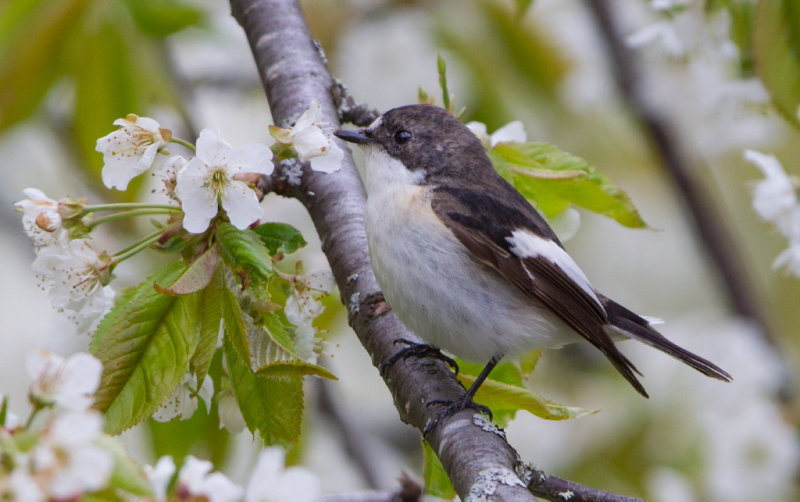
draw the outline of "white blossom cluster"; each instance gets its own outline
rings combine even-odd
[[[67,313],[78,325],[79,331],[92,331],[97,323],[113,304],[115,292],[107,283],[110,276],[110,258],[105,252],[96,250],[88,238],[72,239],[64,224],[65,216],[77,210],[82,205],[81,201],[66,199],[59,201],[50,198],[38,189],[28,188],[23,191],[28,198],[18,202],[14,205],[22,214],[23,228],[33,244],[36,256],[32,266],[43,289],[47,292],[53,306]]]
[[[265,144],[248,144],[235,149],[213,128],[202,129],[195,147],[175,137],[154,119],[131,114],[113,122],[119,129],[97,140],[96,150],[103,154],[102,180],[107,187],[125,190],[132,179],[154,168],[164,176],[168,195],[181,205],[174,210],[183,212],[182,228],[191,233],[203,233],[222,208],[233,225],[242,230],[260,220],[263,215],[258,196],[251,184],[255,176],[273,173],[272,150]],[[95,246],[87,237],[90,229],[83,220],[90,207],[85,200],[67,198],[56,201],[34,187],[23,190],[26,198],[14,204],[22,215],[23,228],[32,242],[37,255],[33,268],[55,307],[65,312],[77,322],[80,331],[93,331],[100,320],[113,304],[115,292],[108,284],[113,267],[126,256],[116,260]],[[312,169],[328,173],[339,170],[344,153],[322,127],[322,113],[318,103],[314,102],[292,128],[269,127],[276,139],[293,149],[300,160],[309,161]],[[171,141],[195,149],[195,155],[189,159],[176,155],[160,161],[170,153],[165,148]]]
[[[774,267],[783,267],[795,276],[800,277],[800,201],[797,194],[797,183],[784,170],[780,162],[776,157],[752,150],[747,150],[744,154],[745,159],[760,169],[764,175],[764,179],[759,181],[755,185],[753,193],[753,205],[755,210],[761,218],[773,224],[778,230],[789,242],[789,247],[777,256],[773,264]]]
[[[119,447],[102,434],[102,414],[89,408],[99,384],[102,367],[99,361],[89,354],[77,353],[66,359],[46,351],[35,351],[28,357],[27,369],[33,380],[28,394],[35,409],[24,427],[17,416],[7,410],[0,428],[0,500],[27,502],[43,502],[47,500],[77,500],[86,495],[113,487],[112,476],[119,458]],[[134,500],[164,501],[173,500],[207,500],[211,502],[310,502],[320,497],[319,479],[306,469],[299,467],[285,468],[285,452],[279,448],[267,448],[261,454],[245,487],[236,484],[220,472],[213,472],[213,464],[188,455],[176,476],[176,464],[170,456],[161,457],[154,466],[145,465],[141,467],[152,495]],[[39,412],[47,408],[51,413],[40,427],[35,427]],[[173,496],[167,490],[174,479]],[[26,445],[9,449],[10,444]],[[16,444],[13,439],[25,437]],[[0,403],[6,402],[0,394]]]

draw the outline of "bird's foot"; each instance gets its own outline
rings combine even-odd
[[[402,344],[407,346],[394,354],[381,364],[380,369],[381,375],[384,375],[387,370],[399,360],[411,357],[432,357],[440,360],[446,363],[453,368],[454,372],[458,375],[459,369],[457,362],[452,358],[447,356],[437,348],[427,344],[419,343],[409,340],[401,338],[394,340],[394,344]]]
[[[459,412],[469,408],[477,411],[489,417],[490,420],[493,420],[493,414],[489,407],[479,404],[472,400],[471,396],[466,392],[462,397],[456,400],[433,400],[428,402],[426,406],[439,405],[444,405],[444,408],[432,419],[428,421],[423,431],[423,436],[425,436],[436,428],[441,421]]]

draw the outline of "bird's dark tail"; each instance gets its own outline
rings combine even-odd
[[[599,296],[607,313],[610,323],[619,333],[647,344],[681,361],[707,376],[724,381],[732,381],[731,375],[711,362],[673,343],[653,328],[647,320],[608,298]]]

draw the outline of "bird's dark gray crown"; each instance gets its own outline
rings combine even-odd
[[[385,113],[375,127],[366,130],[365,134],[383,147],[390,156],[401,161],[407,168],[415,171],[424,170],[427,177],[442,175],[450,176],[468,173],[477,170],[491,169],[491,163],[480,140],[463,124],[446,110],[439,107],[427,105],[409,105],[393,109]]]

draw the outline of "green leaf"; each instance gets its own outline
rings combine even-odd
[[[104,367],[100,385],[95,397],[95,407],[105,412],[106,431],[113,434],[124,431],[150,415],[175,389],[188,369],[190,358],[198,342],[198,294],[177,297],[163,295],[154,289],[154,282],[173,282],[184,270],[183,264],[179,262],[167,265],[130,290],[119,299],[109,314],[103,319],[94,335],[90,348],[91,353],[100,359]]]
[[[0,97],[0,131],[30,116],[38,107],[47,92],[66,69],[67,53],[74,35],[79,31],[83,15],[90,2],[85,0],[40,1],[14,0],[2,6],[0,14]]]
[[[520,191],[526,198],[531,199],[542,212],[549,217],[555,216],[567,208],[572,203],[614,219],[623,225],[636,228],[642,228],[647,226],[626,193],[601,172],[582,159],[562,151],[555,146],[545,143],[503,143],[491,148],[489,154],[497,171]],[[562,178],[553,176],[554,172],[569,175]]]
[[[268,250],[270,255],[275,255],[279,253],[289,254],[301,248],[307,244],[299,230],[288,224],[276,222],[270,222],[259,225],[252,229],[259,237]]]
[[[222,270],[218,267],[211,280],[201,294],[199,314],[199,338],[197,346],[190,360],[190,370],[196,375],[198,384],[201,385],[208,372],[220,337],[220,331],[224,329],[224,314],[225,296],[227,288],[224,283]]]
[[[212,246],[191,263],[180,277],[170,287],[164,287],[156,283],[155,287],[160,292],[167,295],[178,296],[184,295],[196,292],[207,287],[214,275],[219,261],[219,252],[217,246]]]
[[[520,368],[521,371],[524,376],[530,375],[535,369],[542,354],[542,349],[537,349],[524,354],[519,358]]]
[[[575,418],[593,413],[584,409],[557,404],[541,397],[524,388],[490,379],[487,379],[480,387],[475,397],[476,402],[487,406],[493,410],[525,410],[541,418],[549,420],[561,420]],[[459,380],[467,389],[475,381],[475,377],[461,373],[457,376]]]
[[[302,361],[280,361],[269,364],[258,369],[257,374],[261,376],[276,377],[288,377],[295,378],[310,375],[318,376],[324,378],[334,380],[339,379],[327,369],[320,366]]]
[[[70,70],[75,82],[75,93],[72,130],[76,151],[89,178],[99,183],[104,158],[95,150],[97,139],[114,131],[113,121],[130,113],[144,114],[148,103],[155,95],[154,89],[161,78],[145,63],[154,51],[153,42],[137,32],[128,12],[120,2],[92,2],[92,8],[86,15],[86,28],[81,31],[75,47]],[[141,176],[132,180],[125,192],[113,191],[108,194],[123,201],[136,200],[145,178]]]
[[[439,54],[437,54],[437,66],[439,81],[439,83],[442,93],[443,108],[449,111],[452,113],[450,97],[447,83],[446,68],[446,63],[443,57]]]
[[[452,500],[457,494],[440,461],[433,450],[427,442],[423,440],[422,444],[423,454],[423,480],[426,493],[432,496],[447,500]]]
[[[111,453],[114,459],[114,466],[111,477],[110,486],[117,489],[122,490],[131,494],[142,496],[153,496],[152,489],[140,465],[133,460],[119,443],[106,436],[101,436],[95,441],[105,450]]]
[[[130,10],[139,30],[151,36],[162,38],[168,36],[191,26],[198,26],[205,20],[205,13],[189,2],[178,0],[126,0],[125,3]]]
[[[248,366],[252,368],[252,353],[248,333],[247,325],[240,305],[236,296],[223,282],[216,293],[223,321],[223,327],[226,341],[232,344],[241,359],[247,362]]]
[[[517,6],[517,10],[519,15],[522,16],[525,14],[533,2],[532,0],[515,0],[515,2]]]
[[[800,7],[796,0],[760,0],[757,6],[754,24],[754,47],[757,71],[762,81],[768,90],[776,107],[785,118],[795,125],[800,125],[800,42]]]
[[[236,272],[241,275],[245,275],[248,279],[257,284],[266,284],[272,273],[272,259],[269,251],[256,232],[249,230],[240,230],[229,223],[221,223],[217,229],[216,234],[217,240],[223,260]]]
[[[8,411],[8,396],[4,396],[0,404],[0,427],[3,427],[5,424]]]
[[[264,443],[290,446],[297,441],[300,434],[303,411],[303,384],[302,377],[293,378],[261,376],[253,372],[247,363],[240,358],[235,348],[226,340],[224,347],[226,359],[235,396],[249,430],[254,433],[258,431]]]

